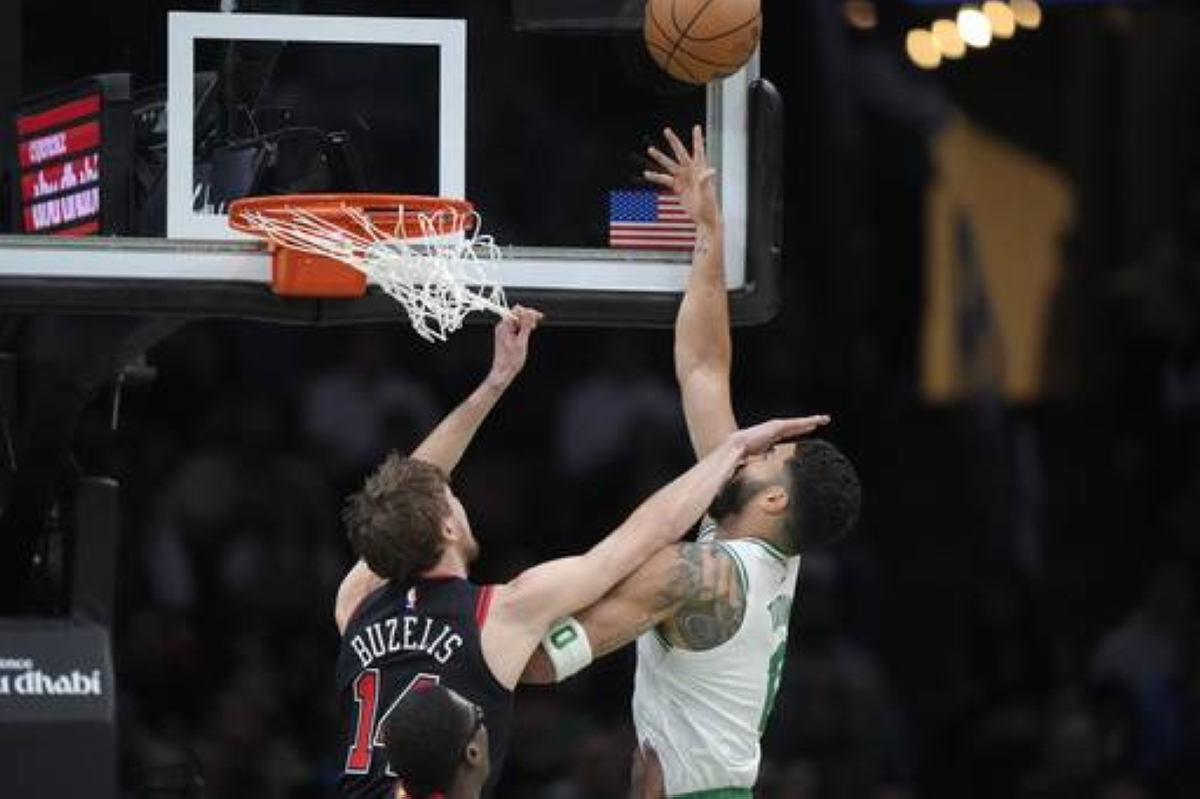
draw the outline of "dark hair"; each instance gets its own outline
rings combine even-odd
[[[379,576],[398,581],[432,568],[441,556],[443,548],[441,525],[451,511],[445,492],[449,480],[441,469],[426,462],[391,453],[374,473],[366,479],[362,488],[348,499],[342,515],[353,551]]]
[[[792,500],[784,521],[784,528],[796,551],[806,551],[836,541],[853,528],[857,521],[861,503],[861,486],[856,471],[848,458],[833,443],[817,438],[808,438],[798,442],[795,454],[785,462],[789,494]]]
[[[382,733],[389,764],[408,792],[416,796],[449,791],[464,757],[465,750],[476,730],[474,709],[467,701],[445,687],[438,685],[417,685],[407,692],[388,716]]]

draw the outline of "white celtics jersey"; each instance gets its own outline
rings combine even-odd
[[[653,629],[639,638],[633,714],[639,740],[654,747],[662,762],[667,796],[731,789],[752,789],[760,766],[760,740],[777,691],[787,647],[788,622],[799,570],[799,556],[787,558],[774,547],[758,539],[746,538],[717,542],[737,560],[747,591],[745,614],[740,628],[732,638],[712,650],[696,652],[674,648]],[[712,541],[712,525],[700,539]]]

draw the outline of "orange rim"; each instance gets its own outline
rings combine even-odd
[[[230,206],[229,223],[232,228],[262,237],[263,233],[246,220],[249,213],[286,219],[295,211],[305,211],[352,233],[362,227],[346,210],[353,209],[364,213],[378,229],[402,231],[404,236],[417,237],[426,233],[421,220],[433,217],[439,234],[463,232],[473,223],[474,207],[468,200],[416,195],[349,193],[315,194],[250,197],[235,200]]]

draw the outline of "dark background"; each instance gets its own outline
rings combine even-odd
[[[609,190],[628,187],[640,173],[643,139],[666,125],[685,127],[703,118],[704,93],[661,77],[636,37],[519,34],[507,3],[409,2],[392,9],[359,0],[251,0],[241,3],[242,10],[268,12],[302,8],[310,14],[442,16],[466,19],[468,28],[467,180],[467,195],[485,215],[486,229],[501,244],[523,246],[606,247]],[[438,185],[437,59],[434,47],[239,42],[232,58],[241,62],[218,93],[223,101],[219,135],[243,142],[271,133],[285,140],[272,181],[256,187],[260,193],[300,193],[325,190],[434,194]],[[216,0],[162,3],[143,0],[107,6],[78,1],[58,4],[25,3],[21,22],[23,57],[20,96],[55,87],[84,75],[111,71],[130,72],[135,90],[149,95],[166,80],[166,14],[174,10],[216,11]],[[337,132],[347,137],[361,165],[363,182],[357,185],[315,162],[315,131]],[[196,48],[196,71],[220,70],[230,62],[223,43],[200,39]],[[162,230],[134,230],[128,232],[163,236]],[[607,0],[607,5],[618,10],[627,0]],[[212,135],[199,132],[197,142],[211,141]]]
[[[904,60],[903,31],[947,10],[880,5],[876,30],[854,31],[835,0],[767,0],[763,70],[787,101],[785,307],[773,323],[736,332],[735,404],[745,422],[784,412],[832,412],[832,436],[858,463],[866,493],[862,524],[852,540],[804,561],[785,681],[767,740],[762,797],[1192,797],[1200,794],[1200,639],[1196,628],[1195,583],[1200,554],[1200,273],[1197,260],[1197,11],[1186,3],[1049,10],[1043,29],[929,74]],[[84,416],[75,450],[82,469],[121,480],[125,511],[115,637],[124,775],[130,786],[197,769],[215,797],[329,796],[344,754],[334,737],[332,597],[350,558],[337,523],[338,504],[388,448],[408,449],[486,373],[491,333],[475,326],[435,349],[394,326],[327,331],[195,322],[150,353],[159,379],[124,396],[121,429],[110,432],[107,395]],[[488,423],[455,477],[485,551],[476,576],[500,581],[533,561],[584,548],[689,461],[664,332],[548,328],[538,333],[527,370]],[[1063,243],[1064,270],[1054,313],[1053,391],[1017,404],[984,389],[949,405],[924,402],[919,387],[919,333],[926,300],[923,195],[931,181],[930,137],[947,107],[1063,169],[1075,193],[1076,221]],[[632,655],[626,651],[557,689],[522,692],[504,797],[619,797],[632,740],[628,716]],[[152,71],[163,59],[158,4],[25,3],[20,78],[25,89],[100,70]],[[427,4],[394,3],[387,10],[419,15]],[[539,116],[555,142],[555,115]]]

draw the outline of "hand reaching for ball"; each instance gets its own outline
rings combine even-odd
[[[715,170],[708,165],[703,133],[700,125],[695,125],[692,131],[692,149],[690,154],[677,135],[669,128],[664,130],[663,135],[673,154],[669,156],[654,146],[648,148],[648,155],[663,171],[647,170],[643,173],[647,180],[670,190],[677,194],[686,213],[698,227],[714,228],[720,221],[720,211],[714,183]]]

